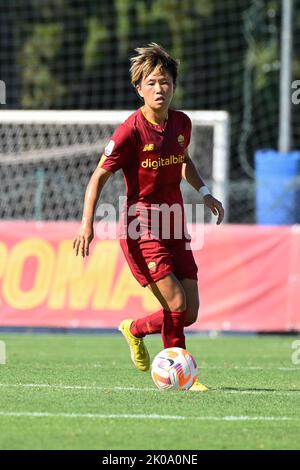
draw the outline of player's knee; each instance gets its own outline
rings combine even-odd
[[[169,304],[170,311],[175,312],[182,312],[186,310],[186,301],[184,292],[177,292],[173,297]]]
[[[187,309],[185,321],[185,327],[189,326],[196,322],[198,317],[199,305],[199,301],[196,301],[193,305],[192,307],[188,307]]]

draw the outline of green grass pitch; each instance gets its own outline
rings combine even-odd
[[[0,335],[6,345],[7,363],[0,366],[0,449],[133,449],[156,450],[175,449],[300,449],[300,365],[293,365],[292,358],[294,337],[282,336],[243,337],[239,336],[213,338],[191,335],[187,337],[187,347],[193,354],[198,362],[200,379],[211,388],[208,393],[182,392],[162,392],[156,389],[149,374],[136,371],[130,361],[127,345],[121,335],[7,335]],[[156,336],[145,339],[152,357],[162,349],[161,339]]]

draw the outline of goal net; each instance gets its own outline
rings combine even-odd
[[[0,123],[0,175],[2,183],[0,187],[0,218],[5,219],[48,220],[81,220],[85,190],[88,182],[114,129],[130,115],[131,111],[16,111],[6,110],[1,112]],[[228,113],[221,111],[186,111],[193,123],[193,130],[190,148],[190,154],[205,181],[210,187],[214,195],[222,201],[228,217],[228,178],[229,118]],[[118,210],[118,197],[125,194],[122,172],[120,170],[110,178],[101,195],[101,202],[114,204]],[[183,181],[182,190],[185,203],[200,203],[201,199],[195,190]],[[195,219],[195,212],[188,222],[201,222]],[[206,213],[206,221],[210,221],[210,215]]]
[[[280,62],[280,36],[283,2],[274,0],[98,0],[8,0],[0,16],[0,42],[3,46],[0,51],[0,111],[17,109],[36,110],[134,110],[141,103],[131,85],[129,75],[130,59],[135,53],[135,48],[145,46],[153,41],[158,43],[180,62],[179,74],[173,104],[176,109],[201,110],[226,110],[230,116],[230,176],[228,221],[232,223],[255,223],[255,186],[254,155],[257,149],[278,148],[278,133]],[[53,205],[56,189],[53,182],[58,180],[58,172],[50,184],[53,194],[48,203],[53,206],[48,211],[37,209],[43,217],[79,217],[77,203],[65,210]],[[298,59],[300,0],[294,0],[293,39],[294,43],[293,66],[293,80],[299,78],[300,63]],[[300,140],[298,129],[300,120],[300,105],[292,105],[292,148],[299,148]],[[32,186],[42,188],[43,177],[50,168],[34,174]],[[30,210],[24,211],[21,204],[19,216],[31,216]],[[71,159],[78,162],[83,156],[76,153]],[[94,161],[85,165],[88,173]],[[96,145],[101,145],[98,129]],[[209,143],[209,131],[206,132],[205,142]],[[6,105],[4,100],[4,83],[6,87]],[[28,168],[27,185],[32,170]]]

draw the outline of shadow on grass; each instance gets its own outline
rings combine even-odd
[[[237,392],[235,393],[243,392],[247,393],[247,392],[251,393],[252,391],[253,393],[260,392],[271,392],[269,393],[276,392],[291,392],[300,393],[300,389],[283,389],[263,388],[253,388],[233,387],[224,387],[220,388],[212,388],[209,390],[213,391],[224,392]]]

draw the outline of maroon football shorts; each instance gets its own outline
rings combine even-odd
[[[149,284],[154,283],[172,273],[179,279],[192,279],[197,280],[197,273],[198,269],[191,249],[186,247],[190,244],[185,240],[160,240],[156,239],[134,240],[129,238],[120,240],[121,247],[132,273],[139,283],[144,287]]]

